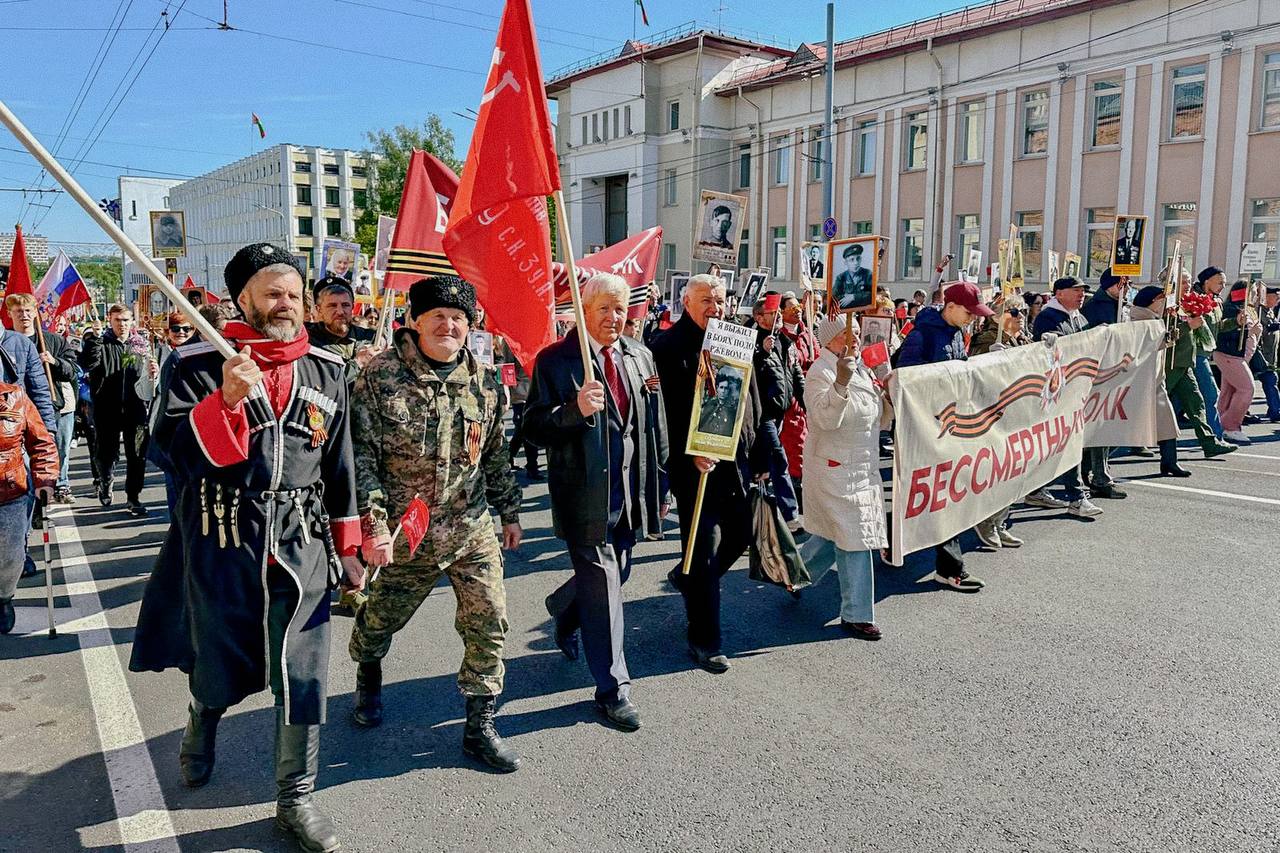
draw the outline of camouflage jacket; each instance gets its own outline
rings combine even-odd
[[[426,540],[448,553],[450,543],[485,524],[492,531],[488,510],[491,505],[499,513],[504,524],[517,522],[521,493],[511,469],[503,422],[503,392],[492,372],[481,367],[465,349],[460,362],[444,380],[422,355],[413,329],[399,329],[394,336],[394,346],[374,358],[358,376],[352,401],[352,433],[356,474],[356,497],[365,535],[382,535],[396,524],[415,494],[428,504],[431,518]]]

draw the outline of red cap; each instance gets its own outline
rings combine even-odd
[[[983,303],[979,287],[975,284],[967,282],[956,282],[945,287],[944,294],[944,302],[958,304],[978,316],[989,317],[995,313],[992,309]]]

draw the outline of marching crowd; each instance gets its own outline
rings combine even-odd
[[[35,502],[72,502],[66,456],[80,437],[89,444],[95,499],[110,507],[123,442],[126,511],[147,517],[141,494],[148,460],[164,473],[171,523],[143,599],[130,665],[134,671],[182,670],[192,694],[178,761],[186,785],[203,786],[214,771],[218,723],[227,709],[267,688],[276,701],[277,820],[309,851],[338,849],[335,827],[313,799],[327,692],[331,592],[355,619],[347,652],[357,666],[354,723],[371,728],[383,721],[382,664],[393,641],[443,574],[453,587],[464,650],[457,680],[465,707],[463,751],[499,771],[515,771],[522,759],[495,729],[507,622],[502,552],[521,545],[519,460],[527,480],[547,479],[555,534],[564,540],[573,574],[545,600],[556,644],[567,660],[586,659],[602,718],[625,732],[641,727],[625,656],[622,594],[637,541],[661,538],[667,514],[675,508],[688,563],[667,575],[685,604],[688,651],[695,665],[715,674],[730,668],[721,639],[721,578],[754,542],[751,494],[766,489],[793,535],[814,583],[833,568],[839,580],[841,625],[853,638],[881,639],[874,615],[874,562],[888,541],[881,466],[893,417],[886,390],[894,369],[972,357],[1126,320],[1159,319],[1168,329],[1158,448],[1092,448],[1055,482],[1024,497],[1025,503],[1091,519],[1103,513],[1094,500],[1126,497],[1108,465],[1115,454],[1158,455],[1162,475],[1188,477],[1178,458],[1178,429],[1192,429],[1206,457],[1226,454],[1244,443],[1255,378],[1263,384],[1269,421],[1280,423],[1276,375],[1280,288],[1267,288],[1262,306],[1250,302],[1248,281],[1229,286],[1216,266],[1172,284],[1131,289],[1129,279],[1105,272],[1094,294],[1078,278],[1059,277],[1048,294],[985,298],[973,282],[943,283],[946,262],[937,271],[933,290],[896,303],[883,291],[868,314],[892,320],[888,364],[870,366],[860,355],[858,322],[828,316],[813,291],[767,295],[745,308],[758,338],[734,462],[682,453],[692,418],[704,333],[711,318],[732,318],[731,296],[714,273],[691,277],[677,321],[666,321],[655,289],[647,319],[629,316],[630,288],[618,275],[596,274],[582,286],[583,323],[537,355],[531,375],[496,338],[497,364],[477,358],[467,340],[485,321],[471,284],[455,276],[431,276],[411,286],[402,323],[388,334],[370,329],[345,278],[324,278],[309,288],[289,252],[265,242],[242,248],[224,270],[228,301],[198,309],[238,353],[225,358],[182,313],[171,313],[157,341],[138,331],[129,306],[111,305],[102,324],[41,332],[34,299],[14,294],[4,300],[12,324],[0,343],[0,633],[14,627],[12,600],[20,576],[35,571],[25,549]],[[977,593],[984,582],[967,572],[959,536],[935,549],[935,578],[944,588]],[[988,549],[1019,548],[1006,508],[977,526],[976,537]],[[426,506],[430,522],[416,543],[401,520],[416,501]]]

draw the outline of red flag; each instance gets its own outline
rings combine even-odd
[[[388,258],[384,286],[392,290],[407,291],[412,284],[426,276],[443,274],[454,275],[456,271],[445,255],[442,242],[450,208],[458,189],[459,179],[449,167],[426,151],[414,150],[409,163]]]
[[[889,355],[887,345],[884,341],[880,341],[862,349],[861,352],[862,359],[867,368],[873,370],[878,366],[889,362]]]
[[[780,309],[781,301],[781,294],[775,293],[769,293],[764,296],[763,312],[767,314],[772,314],[776,312]]]
[[[195,288],[197,286],[189,273],[185,278],[184,283],[182,288],[183,290]]]
[[[530,375],[537,351],[553,342],[551,253],[546,196],[560,189],[560,180],[529,0],[507,0],[469,151],[444,238],[444,250],[460,274],[473,283],[490,321],[490,331],[500,332]]]
[[[414,554],[428,530],[430,522],[430,511],[428,505],[416,494],[409,504],[401,519],[400,524],[406,536],[410,551],[410,557]]]
[[[25,250],[25,243],[20,225],[15,225],[15,236],[12,252],[9,275],[4,295],[23,294],[34,294],[32,280]],[[12,329],[12,322],[7,311],[0,311],[0,318],[5,328]]]
[[[628,313],[629,318],[643,317],[645,313],[648,285],[656,276],[662,241],[662,228],[658,226],[629,237],[602,250],[578,259],[575,264],[580,284],[598,272],[608,272],[620,275],[632,290]],[[566,266],[558,262],[553,264],[555,290],[556,314],[572,314],[572,307]]]

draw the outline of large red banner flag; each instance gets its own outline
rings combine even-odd
[[[628,313],[630,319],[643,317],[647,307],[648,285],[654,280],[658,266],[663,231],[661,226],[655,226],[596,252],[577,259],[575,265],[580,283],[584,283],[593,275],[604,272],[617,274],[624,279],[631,291]],[[553,264],[556,315],[571,314],[573,310],[566,266],[558,262]]]
[[[16,294],[33,294],[32,280],[25,250],[25,243],[20,225],[15,225],[15,237],[13,245],[8,279],[4,292],[5,296]],[[0,311],[0,321],[6,329],[13,329],[12,322],[7,311]]]
[[[458,190],[459,177],[439,159],[424,151],[414,150],[411,155],[388,257],[384,286],[392,290],[407,291],[414,282],[431,275],[455,275],[456,271],[444,252],[443,241],[450,208]]]
[[[473,136],[444,237],[444,250],[458,272],[474,284],[489,321],[490,330],[502,334],[527,372],[532,373],[533,360],[539,350],[553,342],[551,252],[546,197],[561,187],[529,0],[507,0]]]

